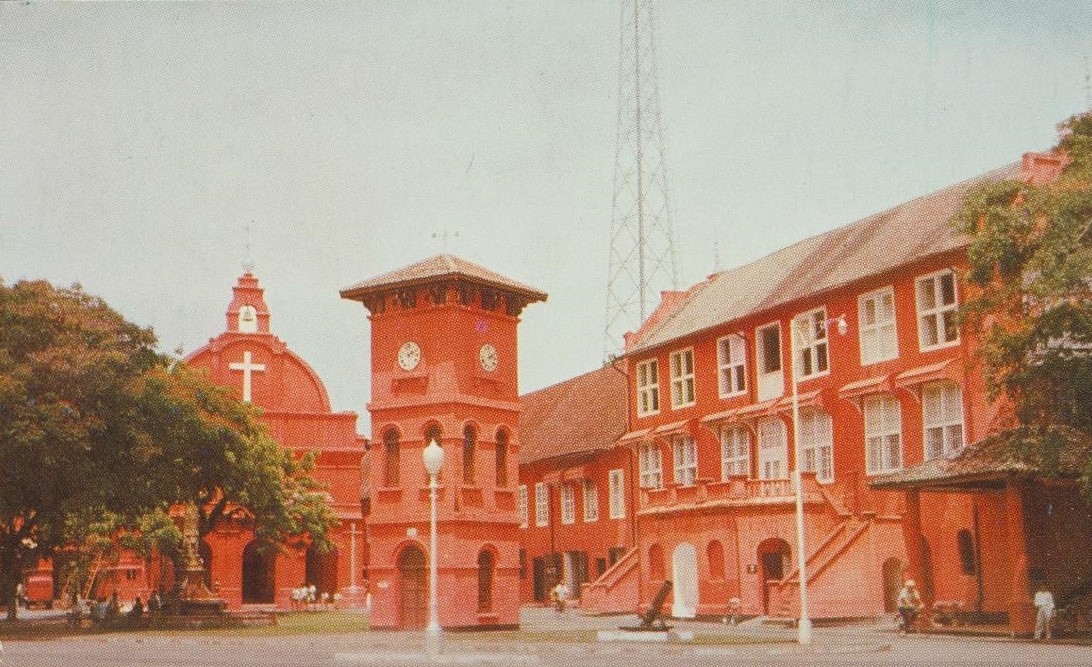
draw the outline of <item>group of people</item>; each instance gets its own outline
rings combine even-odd
[[[331,610],[337,610],[342,597],[339,592],[319,592],[314,584],[304,583],[292,590],[290,597],[292,611],[312,611],[316,609]]]
[[[924,606],[921,596],[913,579],[907,579],[899,594],[896,603],[900,617],[899,630],[900,634],[915,631],[917,618]],[[1032,602],[1036,610],[1036,622],[1033,636],[1035,640],[1050,640],[1052,636],[1052,623],[1055,613],[1055,603],[1053,595],[1044,585],[1039,585],[1033,597]]]
[[[116,626],[127,624],[133,626],[140,626],[147,616],[157,616],[162,608],[162,598],[158,591],[151,593],[146,604],[139,595],[130,605],[122,605],[117,592],[115,590],[109,598],[101,597],[95,600],[74,600],[68,615],[69,623],[79,626],[86,617],[93,625]]]

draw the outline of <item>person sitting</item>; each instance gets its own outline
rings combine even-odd
[[[919,593],[916,587],[916,582],[912,579],[908,579],[901,590],[897,599],[896,606],[900,615],[901,623],[899,629],[900,634],[903,634],[915,631],[915,625],[917,617],[920,611],[924,607]]]
[[[565,611],[569,592],[568,588],[562,580],[551,590],[551,598],[558,613],[561,613]]]

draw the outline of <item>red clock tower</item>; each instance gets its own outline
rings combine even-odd
[[[341,290],[341,297],[362,302],[371,315],[372,448],[369,472],[371,493],[369,572],[373,602],[371,621],[373,628],[424,628],[428,619],[429,479],[422,461],[422,451],[434,438],[445,453],[438,489],[438,618],[443,628],[509,627],[518,626],[519,589],[518,524],[516,501],[519,404],[517,374],[517,327],[523,307],[546,298],[546,294],[454,256],[440,255]]]

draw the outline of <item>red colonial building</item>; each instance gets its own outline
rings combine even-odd
[[[559,581],[564,581],[574,598],[582,598],[585,585],[594,580],[614,594],[609,598],[622,606],[599,611],[632,612],[636,599],[636,580],[621,583],[631,589],[624,594],[611,588],[612,579],[603,575],[626,567],[626,557],[633,559],[636,461],[631,452],[616,446],[617,441],[626,431],[626,373],[624,363],[619,362],[522,396],[521,439],[518,498],[520,533],[521,582],[520,597],[525,602],[546,602],[550,589]],[[591,595],[603,597],[599,588]]]
[[[325,387],[313,369],[270,330],[270,313],[257,278],[248,271],[237,280],[226,314],[226,330],[185,359],[190,366],[207,369],[212,382],[235,389],[241,399],[262,408],[261,418],[276,441],[299,456],[311,451],[317,452],[316,466],[310,475],[326,486],[331,507],[341,522],[330,534],[336,549],[322,554],[313,549],[276,552],[260,548],[248,523],[241,519],[222,526],[207,535],[202,553],[213,589],[235,609],[244,604],[262,604],[290,608],[290,591],[304,583],[315,585],[318,593],[341,594],[347,605],[361,589],[366,552],[360,499],[362,458],[366,440],[356,433],[357,414],[350,412],[332,412]]]
[[[638,490],[629,541],[621,540],[614,530],[567,537],[575,547],[544,542],[542,530],[553,523],[528,521],[525,540],[532,561],[571,551],[595,553],[630,544],[634,547],[583,591],[582,607],[590,611],[634,610],[648,603],[666,578],[674,582],[669,612],[676,617],[720,616],[735,597],[746,614],[796,618],[800,589],[793,472],[800,443],[810,616],[819,619],[874,617],[894,610],[894,599],[905,577],[918,578],[929,602],[1028,630],[1031,580],[1045,581],[1062,599],[1089,587],[1092,566],[1074,557],[1073,544],[1092,545],[1088,506],[1078,501],[1073,483],[1043,486],[1032,469],[984,452],[983,439],[1011,422],[1003,403],[990,403],[974,361],[975,336],[958,323],[967,242],[948,223],[969,190],[983,182],[1020,178],[1046,183],[1056,177],[1065,162],[1055,154],[1027,154],[1022,163],[1005,167],[788,247],[756,261],[715,275],[683,292],[666,292],[659,308],[626,342],[627,432],[617,439],[617,449],[580,446],[610,437],[617,426],[611,418],[598,419],[599,434],[552,441],[547,450],[525,458],[521,479],[551,506],[551,490],[615,468],[632,456]],[[582,577],[581,564],[554,556],[551,565],[570,581]],[[524,584],[524,599],[541,597],[541,586]],[[524,442],[538,438],[525,422]],[[526,395],[527,407],[548,398]],[[580,378],[561,385],[573,391]]]
[[[438,622],[443,628],[514,627],[519,625],[519,548],[516,481],[520,447],[517,341],[518,317],[526,305],[546,299],[546,294],[459,258],[440,255],[341,290],[342,297],[362,302],[369,312],[371,327],[371,413],[374,442],[369,460],[367,486],[370,490],[369,541],[373,628],[424,628],[428,619],[427,567],[430,532],[430,490],[421,452],[433,440],[446,452],[437,490],[438,539]]]

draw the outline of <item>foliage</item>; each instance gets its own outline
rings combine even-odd
[[[64,540],[66,520],[80,513],[108,508],[122,513],[135,512],[150,502],[123,471],[140,470],[152,463],[152,451],[142,447],[125,421],[133,406],[128,400],[130,383],[158,363],[152,332],[127,322],[100,299],[84,293],[79,286],[57,290],[46,282],[34,281],[7,286],[0,282],[0,593],[10,602],[21,571],[40,554],[47,555]],[[9,618],[14,615],[14,606],[9,602]]]
[[[154,333],[130,323],[99,298],[87,294],[78,286],[58,289],[43,281],[21,281],[10,287],[0,282],[0,596],[8,602],[9,618],[15,618],[14,589],[24,568],[62,547],[75,551],[76,561],[106,557],[119,545],[146,556],[154,549],[175,556],[180,539],[167,512],[172,505],[194,501],[201,511],[199,530],[204,536],[229,516],[249,521],[260,538],[272,545],[307,539],[328,548],[327,530],[336,521],[318,484],[307,476],[314,458],[295,459],[270,437],[254,407],[235,399],[227,389],[212,384],[205,375],[155,351]]]
[[[980,334],[979,360],[992,396],[1005,395],[1012,403],[1018,423],[1043,428],[1065,425],[1092,434],[1092,323],[1092,113],[1072,117],[1059,126],[1061,138],[1056,150],[1070,162],[1056,181],[1044,184],[1008,181],[986,185],[970,193],[953,221],[958,230],[969,236],[968,298],[961,313],[966,322]]]

